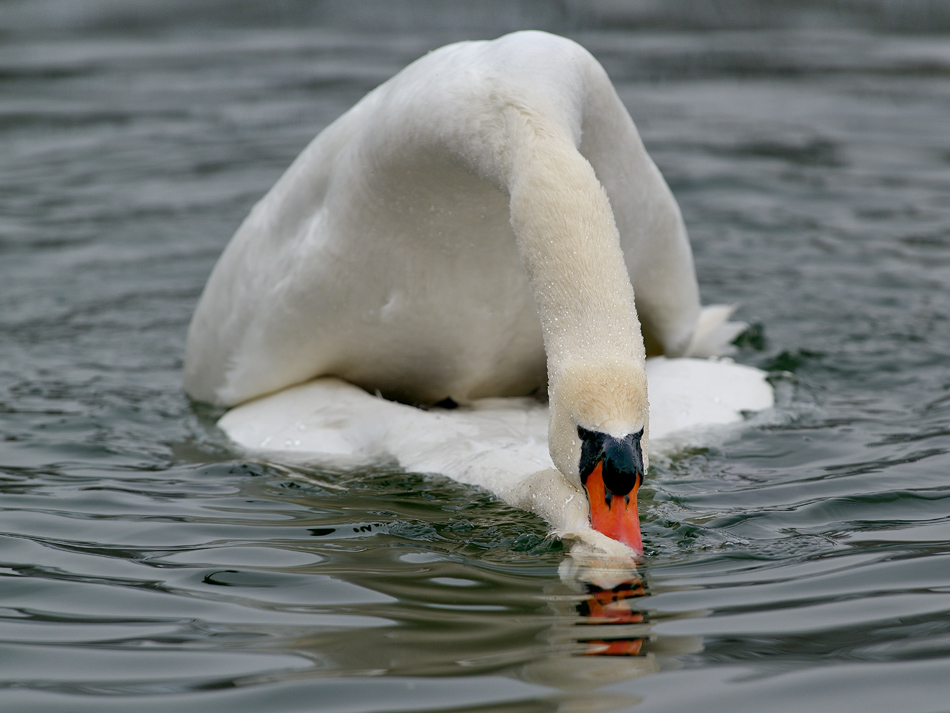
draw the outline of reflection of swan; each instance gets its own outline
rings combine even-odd
[[[647,464],[648,436],[658,437],[659,415],[678,396],[686,410],[729,397],[728,416],[771,404],[771,393],[757,372],[728,364],[675,359],[663,365],[714,370],[703,377],[681,376],[675,393],[651,385],[652,412],[648,413],[644,346],[672,357],[708,355],[736,333],[723,308],[701,310],[688,240],[674,200],[601,66],[578,44],[543,33],[525,32],[488,42],[459,43],[431,52],[366,97],[313,141],[240,227],[212,273],[190,328],[185,369],[185,389],[196,399],[232,406],[276,391],[287,391],[236,409],[221,421],[232,438],[249,447],[371,456],[387,452],[407,468],[441,472],[483,486],[546,517],[559,532],[617,549],[611,538],[641,548],[635,496]],[[371,396],[349,384],[409,403],[432,404],[451,399],[467,408],[425,412]],[[478,401],[485,397],[521,397],[543,388],[546,378],[550,410],[527,399]],[[743,381],[727,394],[719,393],[720,370]],[[682,426],[718,420],[701,410]]]

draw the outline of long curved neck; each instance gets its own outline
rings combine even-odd
[[[540,130],[527,115],[515,116],[509,174],[511,220],[521,256],[533,289],[543,329],[547,359],[549,404],[549,450],[555,466],[574,486],[580,488],[578,426],[620,437],[648,427],[649,414],[645,368],[645,351],[631,285],[609,201],[590,164],[581,155],[565,132]]]
[[[555,380],[562,369],[574,366],[614,364],[643,369],[645,353],[630,279],[626,269],[614,218],[606,195],[590,164],[577,150],[567,134],[537,126],[529,117],[520,117],[513,120],[509,181],[511,221],[536,300],[543,329],[550,381]]]

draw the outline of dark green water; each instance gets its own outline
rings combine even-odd
[[[950,13],[940,2],[750,3],[651,5],[644,3],[347,3],[139,2],[34,0],[0,5],[0,711],[218,711],[836,711],[950,711]],[[612,594],[625,602],[600,619],[598,594],[565,584],[557,572],[566,555],[540,521],[461,485],[418,474],[297,472],[244,459],[213,429],[213,414],[194,410],[179,388],[186,324],[213,262],[241,219],[315,133],[365,93],[419,55],[446,42],[534,25],[578,38],[603,62],[679,200],[692,236],[705,301],[742,303],[741,316],[758,326],[738,358],[774,372],[782,405],[733,439],[655,467],[640,497],[647,551],[642,586]],[[634,656],[604,655],[604,640]]]

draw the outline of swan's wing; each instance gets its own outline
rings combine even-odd
[[[351,467],[394,461],[406,471],[441,474],[463,483],[479,486],[501,496],[534,472],[553,467],[547,447],[547,408],[533,399],[485,399],[455,410],[433,409],[428,411],[376,397],[357,387],[334,378],[318,379],[238,406],[224,415],[217,424],[234,442],[247,449],[284,462],[315,462],[336,467]]]
[[[381,399],[339,379],[321,378],[233,408],[219,420],[218,425],[236,444],[276,462],[318,465],[349,469],[393,462],[406,471],[437,474],[487,490],[513,506],[532,511],[545,519],[560,536],[584,537],[590,530],[585,496],[556,472],[547,449],[547,406],[530,398],[485,399],[454,410],[432,409],[427,411]]]
[[[662,447],[665,440],[670,441],[687,432],[699,432],[741,421],[745,412],[757,411],[772,407],[774,403],[773,389],[765,378],[765,373],[752,367],[737,364],[728,359],[668,359],[660,357],[647,360],[646,369],[650,392],[650,445]]]

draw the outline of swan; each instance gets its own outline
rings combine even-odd
[[[214,267],[188,329],[183,385],[191,399],[233,408],[219,424],[234,441],[255,450],[333,455],[358,460],[389,455],[403,467],[446,475],[490,490],[509,502],[543,515],[559,534],[608,551],[643,552],[636,497],[649,464],[650,440],[658,436],[656,418],[678,389],[652,388],[648,402],[648,353],[661,355],[657,368],[687,362],[713,372],[681,382],[677,395],[688,407],[703,385],[738,380],[706,399],[713,411],[725,398],[727,416],[701,416],[685,426],[739,418],[739,412],[771,406],[771,390],[756,369],[700,359],[721,351],[743,326],[729,321],[729,307],[701,307],[691,251],[679,208],[601,65],[575,41],[531,30],[488,41],[454,43],[427,54],[375,89],[313,140],[243,222]],[[547,405],[531,395],[546,391]],[[416,408],[449,404],[461,408]]]

